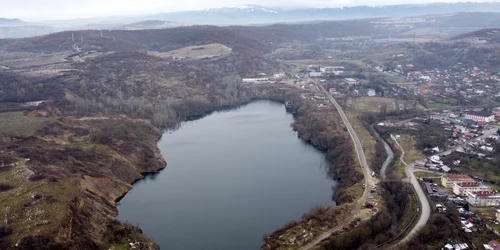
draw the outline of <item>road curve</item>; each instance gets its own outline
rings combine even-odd
[[[404,154],[405,154],[404,150],[401,146],[398,141],[392,138],[400,149],[402,153],[401,152],[400,160],[405,166],[405,172],[409,179],[409,181],[413,186],[415,190],[421,205],[420,210],[421,210],[421,214],[419,219],[413,228],[396,246],[400,244],[404,243],[410,240],[427,222],[430,217],[431,210],[430,205],[426,196],[423,190],[414,174],[414,163],[408,165],[404,160]]]
[[[332,233],[342,229],[345,225],[343,224],[346,222],[348,223],[355,219],[361,208],[362,204],[365,204],[369,193],[370,188],[373,183],[371,176],[371,171],[367,163],[362,145],[356,133],[352,127],[340,105],[336,101],[330,94],[330,93],[325,90],[323,86],[318,85],[320,89],[326,96],[335,107],[340,115],[342,120],[346,127],[353,142],[359,162],[361,165],[363,171],[365,187],[362,195],[355,204],[351,212],[345,220],[339,225],[323,233],[317,237],[312,241],[298,250],[306,250],[311,248],[315,246],[320,242],[325,239],[329,237]]]

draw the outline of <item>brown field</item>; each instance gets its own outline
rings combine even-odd
[[[380,112],[380,109],[383,105],[387,105],[387,111],[391,111],[395,110],[394,106],[395,104],[394,99],[390,98],[380,97],[360,97],[355,99],[354,103],[354,107],[356,111],[365,112]]]
[[[214,44],[209,44],[197,46],[191,46],[178,49],[162,53],[149,51],[149,55],[165,58],[174,57],[182,59],[182,58],[201,59],[206,58],[217,57],[227,55],[232,52],[232,48],[227,47],[221,44],[213,43]]]
[[[407,38],[396,38],[380,39],[376,39],[376,41],[381,42],[409,42],[424,43],[439,40],[441,39],[420,38],[415,38],[409,37]]]

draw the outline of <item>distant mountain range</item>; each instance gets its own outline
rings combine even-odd
[[[277,8],[270,8],[254,5],[246,5],[196,11],[188,11],[168,13],[147,16],[148,19],[157,20],[164,20],[187,23],[198,24],[212,24],[219,25],[242,24],[260,24],[282,22],[298,22],[318,20],[334,20],[357,19],[381,17],[401,17],[463,12],[500,12],[500,2],[486,2],[482,3],[466,2],[461,2],[457,3],[408,4],[400,5],[376,6],[361,6],[338,8],[308,8],[289,10]]]
[[[19,24],[23,24],[24,22],[19,19],[14,19],[0,18],[0,25],[8,25]]]
[[[150,29],[169,28],[179,26],[200,24],[223,25],[258,25],[288,22],[302,22],[328,20],[360,19],[384,17],[406,17],[427,15],[427,19],[431,15],[440,15],[434,24],[425,23],[425,25],[448,27],[455,25],[461,25],[465,27],[497,27],[500,23],[500,2],[486,2],[482,3],[468,2],[456,3],[409,4],[382,6],[362,6],[338,8],[305,8],[292,10],[281,8],[271,8],[254,5],[247,5],[192,11],[187,11],[132,17],[119,17],[69,20],[38,23],[26,23],[18,19],[0,19],[0,38],[8,38],[36,36],[59,31],[89,29]],[[452,15],[442,17],[442,14],[460,12],[490,12],[483,14],[472,13],[468,16]]]

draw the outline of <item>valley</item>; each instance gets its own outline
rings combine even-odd
[[[462,23],[463,18],[496,20],[500,15],[471,12],[406,18],[402,17],[272,24],[259,26],[218,26],[204,25],[164,28],[166,24],[152,21],[121,29],[75,30],[19,39],[0,39],[0,200],[1,206],[0,249],[155,249],[173,247],[177,249],[221,248],[300,249],[420,249],[427,244],[432,249],[459,242],[471,246],[494,240],[493,220],[471,216],[474,210],[457,201],[453,187],[431,190],[426,178],[418,178],[423,170],[438,175],[469,174],[472,180],[490,183],[485,189],[495,194],[499,146],[495,116],[499,116],[500,30],[494,28],[482,29],[478,23]],[[212,178],[218,180],[200,188],[200,192],[214,188],[239,190],[237,185],[221,184],[237,177],[217,178],[231,172],[240,158],[224,167],[210,160],[209,150],[228,138],[226,151],[234,150],[235,144],[258,147],[259,143],[273,146],[278,134],[269,133],[261,138],[259,132],[277,130],[295,136],[293,142],[267,149],[265,153],[287,155],[293,151],[293,163],[278,158],[261,166],[278,165],[281,173],[271,173],[240,183],[244,192],[226,195],[250,196],[232,204],[222,197],[209,202],[197,193],[191,199],[202,203],[183,203],[183,186],[189,181],[168,182],[161,198],[148,190],[151,180],[174,177],[178,167],[204,166],[194,172],[225,169],[216,176],[204,175],[192,186]],[[250,116],[270,119],[279,115],[264,113],[274,108],[262,104],[262,100],[275,102],[286,115],[286,127],[269,127],[273,122],[259,121],[263,128],[238,141],[237,123],[228,127],[215,138],[188,135],[176,143],[169,140],[188,131],[191,123],[205,124],[195,131],[212,131],[204,122],[219,116],[239,116],[235,112],[258,106]],[[239,239],[234,228],[251,222],[225,217],[232,214],[223,210],[235,204],[247,204],[234,210],[245,211],[265,196],[244,193],[269,179],[267,194],[276,194],[268,204],[270,218],[247,230],[251,243]],[[191,244],[161,238],[164,222],[175,218],[179,226],[167,229],[174,234],[177,227],[190,226],[191,236],[202,240]],[[217,220],[196,227],[197,223],[206,220],[200,210],[187,214],[195,207],[210,210]],[[158,210],[139,224],[142,204],[150,204]],[[310,190],[304,180],[314,181],[318,176],[324,178],[320,189]],[[214,229],[221,220],[228,224],[219,229],[223,237],[202,232]],[[194,143],[187,152],[178,151],[188,138]],[[178,208],[161,210],[173,196]],[[252,166],[247,166],[238,178],[253,176]],[[314,161],[298,163],[307,158],[307,150],[314,150]],[[286,181],[291,187],[279,182],[285,176],[304,179]],[[314,176],[287,174],[293,168]],[[260,162],[253,155],[242,165]],[[439,226],[446,228],[446,232],[431,234]],[[225,192],[206,192],[206,196],[219,196]],[[217,128],[231,125],[230,121],[221,121]],[[322,172],[312,166],[319,158]],[[474,223],[469,232],[460,227]],[[168,150],[176,152],[170,163]],[[203,138],[209,138],[211,142],[202,145]],[[261,167],[260,172],[277,170]],[[149,24],[162,26],[145,29]],[[159,201],[142,200],[146,196]],[[468,193],[458,193],[465,200]],[[303,145],[298,150],[290,145]],[[266,214],[266,207],[257,214]]]

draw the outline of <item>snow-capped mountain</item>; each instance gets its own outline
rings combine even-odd
[[[359,6],[336,8],[304,8],[292,10],[288,9],[280,9],[255,5],[245,5],[208,9],[197,11],[187,11],[161,14],[147,17],[149,19],[171,21],[194,24],[258,24],[282,22],[310,21],[317,20],[334,20],[385,17],[398,17],[448,13],[467,12],[500,12],[500,2],[460,2],[456,3],[440,3],[418,4],[407,4],[380,6]]]
[[[203,11],[206,13],[242,13],[240,12],[249,13],[265,13],[278,14],[279,12],[280,11],[255,5],[242,5],[238,6],[234,6],[219,8],[211,9],[207,9]]]
[[[175,12],[131,17],[123,17],[95,18],[91,20],[77,19],[38,23],[26,23],[16,19],[0,19],[0,38],[25,37],[45,34],[58,31],[74,29],[155,29],[197,24],[206,25],[257,25],[274,23],[356,19],[384,17],[403,17],[447,14],[431,18],[435,21],[426,24],[435,27],[486,27],[497,26],[500,21],[500,1],[487,2],[430,3],[426,4],[408,4],[377,6],[359,6],[336,8],[301,8],[292,10],[288,7],[277,8],[254,5],[243,5],[192,11]]]

